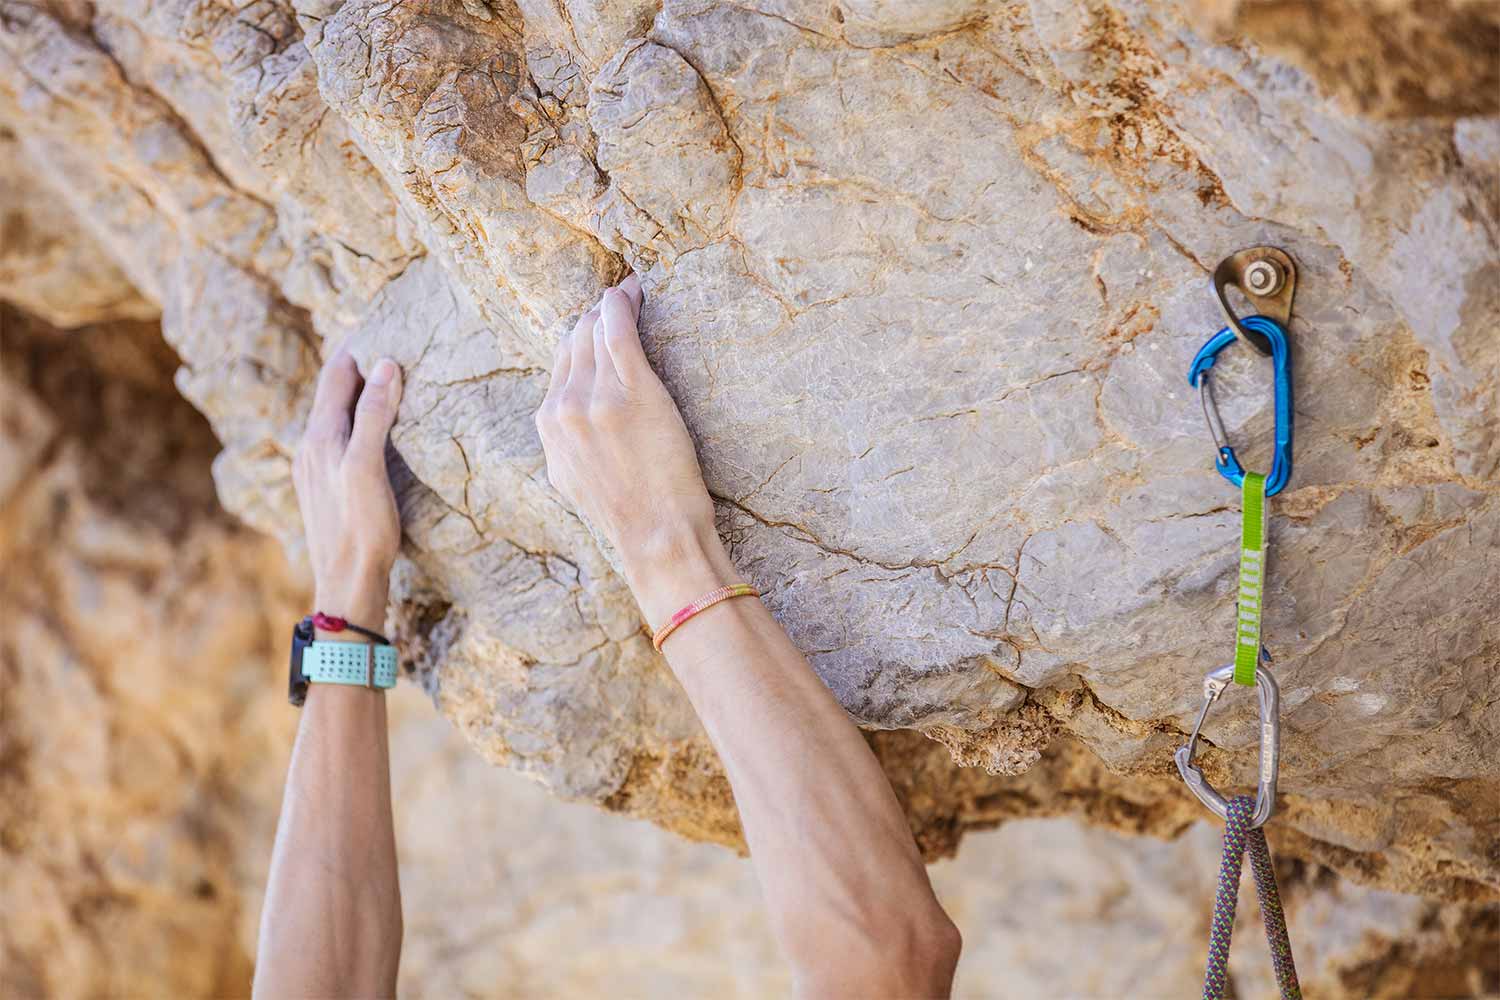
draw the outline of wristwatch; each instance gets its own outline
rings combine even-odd
[[[288,700],[295,706],[303,706],[310,683],[332,683],[365,687],[371,689],[390,689],[396,685],[397,667],[396,649],[383,636],[347,624],[340,619],[318,615],[304,617],[293,629],[289,671]],[[338,631],[348,628],[366,635],[372,642],[314,641],[317,627]]]

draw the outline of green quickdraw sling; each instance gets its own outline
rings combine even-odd
[[[1260,247],[1234,253],[1215,270],[1212,286],[1229,323],[1200,348],[1189,369],[1189,383],[1199,390],[1204,415],[1215,443],[1215,468],[1242,492],[1242,521],[1233,661],[1209,673],[1204,680],[1204,703],[1187,744],[1174,755],[1180,774],[1198,799],[1225,821],[1224,848],[1212,922],[1203,1000],[1228,1000],[1231,994],[1227,963],[1244,854],[1248,849],[1282,1000],[1302,1000],[1269,850],[1262,828],[1274,810],[1280,751],[1279,692],[1262,639],[1262,606],[1268,562],[1267,501],[1286,486],[1292,471],[1292,420],[1290,352],[1285,326],[1289,319],[1296,272],[1289,256],[1274,248]],[[1229,443],[1213,397],[1210,373],[1220,351],[1239,340],[1273,361],[1275,404],[1275,444],[1270,472],[1263,474],[1244,470]],[[1259,707],[1260,749],[1256,795],[1227,799],[1212,786],[1192,760],[1209,711],[1231,683],[1256,689]],[[1236,285],[1262,313],[1241,320],[1230,306],[1225,287]]]

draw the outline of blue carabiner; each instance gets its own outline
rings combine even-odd
[[[1292,439],[1293,431],[1289,344],[1286,333],[1279,323],[1265,316],[1255,315],[1242,320],[1242,325],[1266,337],[1270,344],[1274,369],[1275,447],[1271,468],[1265,483],[1265,496],[1273,496],[1283,489],[1290,477],[1292,469]],[[1220,352],[1238,339],[1233,330],[1226,326],[1201,347],[1192,361],[1188,375],[1190,384],[1199,389],[1205,415],[1216,444],[1215,466],[1221,475],[1236,486],[1242,486],[1245,472],[1229,444],[1210,389],[1208,375]]]

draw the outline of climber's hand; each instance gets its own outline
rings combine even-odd
[[[558,345],[548,392],[536,416],[551,483],[619,552],[629,575],[632,564],[665,558],[686,539],[714,536],[713,509],[688,431],[670,394],[651,368],[636,331],[642,298],[639,281],[633,276],[606,292],[598,305],[584,315]]]
[[[385,445],[402,393],[401,373],[393,361],[381,358],[364,381],[351,354],[342,347],[323,365],[310,415],[294,464],[294,480],[316,586],[316,610],[377,631],[383,627],[390,573],[400,542],[399,518],[385,462]]]

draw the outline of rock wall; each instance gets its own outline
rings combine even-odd
[[[8,627],[0,639],[0,890],[8,918],[0,927],[0,995],[10,997],[245,996],[294,713],[281,698],[285,654],[277,640],[306,595],[271,541],[239,528],[215,506],[208,467],[217,446],[205,423],[171,388],[172,360],[152,323],[117,323],[63,333],[0,306],[0,594]],[[402,684],[390,699],[393,782],[406,926],[400,988],[403,996],[619,995],[768,996],[789,988],[747,863],[731,854],[584,806],[568,806],[528,781],[477,757],[413,684]],[[968,941],[958,995],[980,997],[1186,992],[1200,973],[1217,834],[1201,822],[1172,844],[1099,831],[1060,819],[1023,821],[966,840],[960,858],[934,867],[935,884]],[[1487,942],[1494,937],[1496,906],[1437,903],[1355,886],[1291,863],[1281,872],[1305,984],[1323,998],[1409,997],[1412,975],[1453,995],[1500,986]],[[1233,966],[1240,997],[1271,996],[1249,892]],[[1088,943],[1087,954],[1062,963],[1052,941],[1063,922]]]
[[[648,351],[685,411],[737,561],[852,715],[868,728],[929,855],[951,852],[965,830],[1021,815],[1076,813],[1131,831],[1177,834],[1202,813],[1175,781],[1169,757],[1198,708],[1201,674],[1224,659],[1232,630],[1237,499],[1218,476],[1184,370],[1218,322],[1204,275],[1227,250],[1272,241],[1297,257],[1297,472],[1273,510],[1275,562],[1266,629],[1286,697],[1279,848],[1381,885],[1469,899],[1497,893],[1500,588],[1496,186],[1500,130],[1488,107],[1413,101],[1382,121],[1355,115],[1301,71],[1241,39],[1213,42],[1215,5],[1117,0],[721,3],[299,0],[240,7],[207,0],[0,4],[0,115],[13,171],[48,194],[7,201],[7,232],[54,234],[5,251],[6,296],[59,323],[155,310],[183,363],[176,385],[209,418],[224,447],[213,468],[219,497],[248,524],[291,540],[297,523],[287,467],[320,354],[338,337],[402,361],[409,386],[395,433],[407,542],[392,614],[417,677],[478,752],[571,797],[634,813],[696,838],[738,842],[732,800],[707,742],[650,643],[607,551],[549,490],[530,417],[545,384],[550,345],[578,311],[629,268],[643,277]],[[1270,405],[1253,359],[1227,356],[1220,384],[1227,425],[1252,464],[1264,461]],[[1234,698],[1209,721],[1208,771],[1218,783],[1246,782],[1254,770],[1254,707]]]

